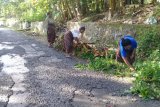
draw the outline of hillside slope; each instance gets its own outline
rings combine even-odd
[[[115,12],[115,13],[111,19],[112,20],[108,20],[109,14],[109,12],[107,12],[96,14],[90,14],[90,15],[83,18],[82,21],[86,22],[89,21],[107,23],[117,23],[134,24],[144,24],[144,23],[149,17],[153,16],[157,21],[158,24],[160,21],[160,6],[156,5],[157,6],[150,4],[150,5],[146,5],[143,7],[142,7],[139,5],[129,5],[126,7],[125,14],[121,15]],[[73,21],[76,21],[74,18]]]

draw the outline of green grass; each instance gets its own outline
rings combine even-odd
[[[119,76],[121,77],[126,76],[130,77],[134,75],[135,79],[133,83],[133,85],[130,91],[134,94],[136,94],[145,99],[156,99],[160,100],[160,43],[159,45],[160,37],[160,32],[159,30],[160,26],[150,25],[133,25],[133,28],[135,28],[137,32],[136,32],[138,36],[136,38],[138,42],[137,57],[137,59],[134,65],[134,66],[136,70],[135,72],[131,72],[126,64],[124,64],[116,62],[114,57],[116,53],[110,52],[108,56],[104,57],[94,57],[91,53],[89,54],[82,54],[82,56],[81,57],[86,59],[89,60],[87,64],[79,64],[74,67],[76,67],[80,69],[85,69],[98,72],[102,72],[106,74],[109,74]],[[118,26],[116,27],[120,27],[122,26]]]

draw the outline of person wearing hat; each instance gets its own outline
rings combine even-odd
[[[69,31],[66,32],[64,36],[64,48],[67,55],[66,56],[66,57],[70,57],[73,51],[73,46],[74,40],[78,43],[79,43],[79,39],[82,34],[83,36],[83,34],[85,31],[85,27],[83,26],[78,29],[73,29]]]
[[[133,66],[134,60],[135,62],[135,57],[137,45],[137,41],[129,34],[127,35],[126,35],[122,38],[120,39],[118,48],[116,54],[116,60],[119,62],[124,62],[127,66],[128,64],[128,66],[133,72],[135,69]]]

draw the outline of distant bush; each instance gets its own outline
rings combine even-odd
[[[160,38],[160,34],[159,27],[153,26],[151,27],[141,29],[141,31],[137,33],[139,33],[138,40],[138,48],[137,53],[138,59],[143,60],[147,60],[150,55],[157,49],[160,49],[160,42],[159,44]]]
[[[135,79],[134,83],[133,81],[133,86],[131,89],[132,92],[136,94],[139,94],[140,97],[154,99],[160,99],[160,42],[159,44],[160,39],[160,35],[159,31],[157,27],[153,27],[145,29],[141,30],[145,32],[140,32],[141,34],[138,39],[138,50],[137,54],[139,62],[136,63],[136,69],[137,73]]]
[[[160,4],[156,6],[156,10],[154,11],[154,15],[157,19],[158,18],[160,17]]]
[[[154,99],[160,99],[160,60],[159,62],[157,61],[153,61],[147,60],[149,61],[146,61],[138,65],[137,66],[137,72],[138,70],[135,81],[133,83],[133,87],[131,89],[132,92],[136,94],[139,94],[140,97]]]
[[[138,94],[140,97],[154,99],[160,99],[160,42],[159,44],[160,39],[160,35],[159,26],[145,26],[141,25],[143,26],[136,26],[137,35],[136,38],[138,42],[137,57],[137,59],[134,65],[136,69],[136,72],[134,72],[135,80],[133,83],[133,87],[131,88],[131,92],[135,94]],[[133,74],[128,68],[125,64],[118,63],[114,60],[115,52],[110,51],[107,55],[106,57],[94,57],[93,53],[80,53],[81,57],[89,60],[87,64],[80,64],[76,65],[77,68],[94,70],[95,71],[101,71],[108,74],[113,74],[119,76],[133,76]]]

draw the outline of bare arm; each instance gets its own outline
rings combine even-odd
[[[120,50],[118,46],[118,49],[116,51],[116,55],[119,56]]]
[[[132,53],[131,58],[133,58],[134,57],[136,53],[136,49],[134,49]]]
[[[129,66],[129,67],[132,71],[136,70],[134,68],[129,62],[125,56],[123,59],[125,63]]]
[[[80,42],[78,38],[76,37],[74,37],[74,39],[78,44]]]

